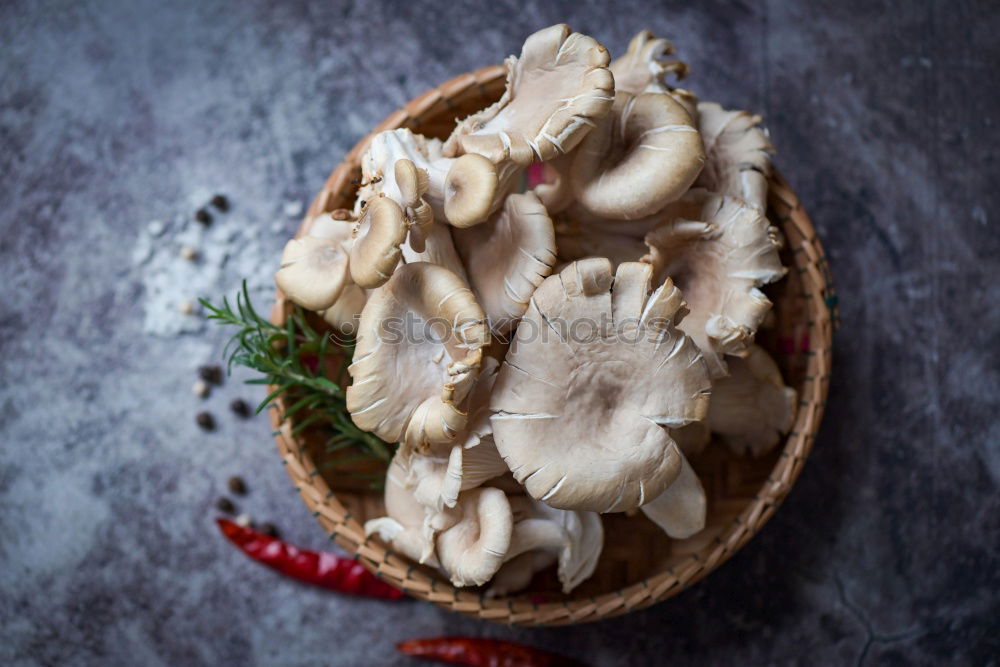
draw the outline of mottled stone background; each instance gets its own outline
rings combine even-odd
[[[404,665],[391,646],[398,640],[447,632],[518,638],[600,664],[995,664],[1000,654],[1000,443],[1000,314],[997,162],[1000,16],[995,2],[929,0],[776,2],[365,2],[0,2],[0,366],[0,663],[7,665]],[[780,154],[776,161],[810,211],[827,248],[842,301],[829,408],[816,449],[786,504],[758,537],[710,578],[673,600],[641,613],[576,629],[524,631],[475,622],[414,602],[393,605],[348,599],[298,586],[244,559],[215,534],[212,505],[233,472],[246,476],[252,488],[240,507],[306,546],[327,543],[286,479],[262,418],[240,423],[224,409],[231,397],[259,397],[233,379],[205,403],[221,419],[218,433],[205,436],[192,421],[200,402],[190,391],[196,366],[219,357],[222,331],[154,336],[156,309],[186,291],[232,293],[247,265],[266,282],[297,211],[365,130],[428,86],[516,51],[526,34],[560,20],[597,37],[617,54],[643,26],[674,39],[693,70],[690,85],[705,98],[764,113]],[[231,196],[234,211],[215,222],[232,247],[210,267],[193,267],[190,282],[177,279],[176,249],[195,207],[216,190]],[[153,219],[169,223],[159,247],[147,230]]]

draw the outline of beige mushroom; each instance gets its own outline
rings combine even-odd
[[[651,252],[643,259],[654,267],[655,281],[670,277],[682,291],[690,311],[680,328],[693,338],[704,354],[714,378],[727,374],[723,355],[742,355],[753,340],[758,326],[772,304],[759,288],[784,276],[785,272],[777,252],[777,241],[768,222],[758,211],[738,199],[697,191],[685,197],[684,201],[672,207],[675,215],[652,230],[645,238]]]
[[[534,294],[498,376],[491,401],[495,445],[517,479],[533,497],[557,508],[606,512],[630,510],[659,495],[679,473],[682,456],[668,430],[702,419],[707,411],[709,384],[707,369],[695,344],[675,327],[685,308],[680,293],[668,279],[650,295],[651,268],[639,263],[622,263],[614,276],[608,259],[597,258],[578,261],[546,279]]]
[[[568,26],[559,24],[536,32],[525,41],[519,58],[512,56],[507,59],[508,74],[506,91],[498,102],[460,122],[443,147],[445,155],[456,156],[465,153],[479,153],[499,166],[504,165],[501,182],[505,182],[511,166],[523,168],[536,160],[545,161],[572,150],[598,119],[608,112],[613,98],[614,81],[607,67],[609,59],[607,50],[590,37],[572,32]]]
[[[686,192],[701,171],[705,156],[698,130],[684,108],[668,94],[643,93],[636,96],[625,92],[617,92],[612,110],[582,142],[576,151],[570,172],[570,181],[579,203],[593,214],[609,218],[629,220],[651,215],[677,199]]]
[[[636,238],[632,235],[617,233],[614,227],[588,224],[577,218],[560,217],[555,223],[558,262],[565,263],[592,257],[606,257],[616,267],[622,263],[638,261],[649,251],[642,237]]]
[[[387,442],[403,442],[404,451],[426,451],[434,444],[446,444],[455,440],[467,425],[467,414],[460,408],[476,382],[484,347],[490,342],[485,316],[466,284],[446,268],[422,262],[400,266],[387,283],[371,293],[362,313],[353,362],[349,368],[353,382],[346,392],[347,409],[358,427],[374,433]]]
[[[505,334],[513,328],[522,316],[534,291],[551,272],[554,264],[556,247],[552,223],[537,196],[532,193],[508,195],[502,209],[486,223],[467,229],[454,229],[452,234],[470,280],[470,285],[483,308],[492,329],[498,333]]]
[[[486,487],[462,492],[455,510],[445,510],[453,515],[453,523],[438,535],[436,541],[436,552],[441,566],[455,586],[474,586],[484,584],[495,574],[502,564],[511,542],[513,520],[510,505],[505,494],[498,489]]]
[[[545,207],[550,216],[554,216],[570,207],[575,197],[569,179],[569,173],[574,156],[573,152],[561,155],[541,164],[544,180],[533,188],[534,192]]]
[[[333,240],[308,236],[288,241],[282,253],[279,270],[275,275],[275,281],[277,285],[291,301],[308,310],[323,310],[335,303],[349,279],[348,270],[348,254],[342,245]]]
[[[352,283],[345,286],[336,300],[332,305],[318,313],[334,330],[340,333],[352,336],[357,333],[361,313],[367,300],[366,291]]]
[[[404,452],[407,475],[404,486],[412,489],[416,501],[428,509],[439,512],[446,507],[454,507],[460,492],[479,487],[487,481],[508,471],[493,442],[488,404],[490,395],[499,367],[499,362],[491,357],[485,357],[482,363],[482,369],[475,386],[467,400],[468,406],[468,416],[466,428],[447,449],[433,448],[426,453]]]
[[[672,430],[671,435],[685,457],[689,459],[701,453],[709,443],[711,439],[711,432],[706,421],[694,422],[678,429]],[[716,386],[713,382],[712,391],[713,401],[715,400]],[[708,410],[711,411],[711,402]]]
[[[673,55],[675,51],[673,44],[664,38],[656,38],[650,30],[643,30],[634,36],[630,42],[626,53],[610,63],[609,67],[614,77],[616,92],[625,92],[636,95],[646,92],[667,92],[666,77],[672,75],[678,79],[683,79],[688,73],[688,66],[680,61],[665,59],[665,56]]]
[[[420,563],[424,563],[437,567],[438,563],[435,555],[434,532],[428,528],[430,511],[416,500],[410,481],[411,476],[408,468],[397,453],[390,464],[386,476],[384,499],[386,516],[367,521],[364,526],[366,536],[376,535],[400,553]]]
[[[778,366],[762,347],[750,344],[745,357],[731,359],[728,363],[730,374],[715,383],[707,421],[712,431],[720,436],[735,453],[762,456],[772,449],[791,428],[796,415],[797,393],[793,388],[785,386]]]
[[[492,162],[480,155],[452,158],[441,155],[441,141],[429,139],[404,128],[385,131],[374,135],[362,159],[362,185],[358,193],[356,212],[359,216],[364,203],[379,196],[385,196],[396,202],[404,212],[411,228],[410,244],[417,252],[422,249],[420,239],[428,234],[427,227],[434,218],[463,228],[485,221],[497,196],[498,183],[496,169]]]
[[[514,524],[509,549],[504,560],[508,561],[519,558],[523,554],[548,551],[557,554],[558,576],[564,593],[568,593],[593,574],[603,549],[604,533],[600,516],[594,512],[583,512],[558,509],[532,499],[521,497],[510,500],[514,514],[523,517]],[[533,560],[533,565],[542,564],[543,560]]]
[[[522,554],[504,563],[493,577],[484,595],[488,598],[495,598],[510,595],[521,591],[528,587],[534,575],[557,562],[558,554],[553,550],[533,550]]]
[[[706,157],[705,166],[695,185],[717,193],[738,197],[760,211],[766,210],[768,179],[771,173],[771,158],[774,148],[765,129],[760,127],[761,117],[744,111],[727,111],[716,103],[704,102],[698,104],[699,115],[698,124],[704,144]]]
[[[644,514],[658,525],[671,537],[677,539],[685,539],[694,535],[705,527],[707,512],[707,502],[704,489],[697,475],[686,459],[682,457],[681,471],[673,483],[661,494],[650,502],[641,507]]]
[[[355,283],[364,288],[375,288],[385,283],[395,270],[401,255],[400,247],[406,238],[408,230],[408,223],[400,206],[391,198],[379,196],[367,202],[355,230],[355,241],[350,252],[350,265],[351,277]]]

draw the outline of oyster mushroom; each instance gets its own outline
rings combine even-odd
[[[482,363],[482,370],[468,399],[468,416],[466,429],[447,450],[438,452],[434,449],[424,454],[408,452],[406,487],[413,488],[414,500],[437,513],[445,507],[454,507],[460,492],[479,487],[487,481],[507,472],[507,468],[499,454],[492,439],[488,403],[492,387],[499,368],[499,362],[491,357],[485,357]]]
[[[348,264],[348,251],[335,240],[310,236],[305,236],[288,241],[281,256],[280,267],[274,278],[277,285],[291,301],[308,310],[323,310],[334,304],[349,281]]]
[[[626,92],[618,92],[612,109],[583,140],[575,153],[570,173],[570,182],[579,203],[592,214],[609,218],[630,220],[653,214],[685,193],[701,171],[705,156],[698,130],[684,108],[669,95],[658,93],[631,94]]]
[[[614,95],[614,81],[607,67],[609,59],[608,51],[591,37],[572,32],[568,26],[560,24],[536,32],[525,40],[520,57],[509,56],[506,63],[508,71],[506,91],[498,102],[461,121],[444,145],[444,154],[448,156],[477,153],[486,157],[497,166],[502,193],[517,173],[534,161],[546,161],[573,150],[598,119],[609,111]]]
[[[429,139],[404,128],[380,132],[373,137],[362,159],[362,185],[359,190],[355,213],[360,215],[365,202],[381,196],[389,197],[403,209],[414,235],[410,241],[415,250],[421,250],[419,238],[427,233],[427,228],[433,218],[462,227],[474,225],[485,220],[496,197],[498,184],[496,169],[492,162],[480,155],[455,158],[442,156],[440,140]]]
[[[731,359],[728,363],[730,374],[715,383],[707,420],[710,429],[721,437],[734,453],[760,456],[772,449],[791,428],[795,418],[797,399],[797,391],[785,385],[777,365],[764,349],[756,345],[750,345],[745,357]]]
[[[510,546],[513,526],[511,507],[504,492],[494,488],[485,487],[462,492],[455,510],[445,510],[451,514],[452,524],[441,532],[436,538],[436,551],[441,567],[449,576],[455,586],[473,586],[483,584],[491,578],[501,566]]]
[[[469,229],[456,229],[451,233],[469,276],[470,284],[494,331],[504,334],[511,330],[523,314],[534,291],[551,272],[555,261],[556,246],[552,223],[537,196],[531,193],[508,195],[502,209],[487,222]]]
[[[786,269],[782,266],[777,249],[778,242],[767,221],[758,210],[735,198],[698,191],[692,193],[672,208],[675,215],[652,230],[645,239],[650,251],[643,260],[653,265],[655,281],[670,277],[683,292],[690,313],[679,327],[700,346],[714,378],[727,374],[723,355],[743,355],[772,304],[759,288],[784,276]]]
[[[596,258],[574,262],[542,283],[532,298],[494,386],[491,402],[493,430],[497,448],[516,478],[533,497],[557,508],[606,512],[630,510],[659,495],[679,473],[682,456],[669,431],[705,417],[710,383],[698,347],[675,326],[685,309],[679,290],[668,279],[650,295],[651,267],[637,263],[622,263],[614,276],[608,259]]]
[[[614,77],[616,92],[625,92],[636,95],[646,92],[669,92],[664,80],[671,74],[681,80],[688,74],[688,66],[680,61],[665,59],[665,56],[673,55],[675,51],[673,44],[666,39],[658,38],[649,30],[643,30],[635,35],[630,42],[625,54],[611,62],[609,67]]]
[[[760,127],[761,117],[741,110],[727,111],[718,104],[711,102],[698,103],[698,124],[704,144],[706,159],[705,167],[696,182],[696,186],[715,192],[740,198],[761,212],[766,209],[768,178],[771,172],[771,155],[774,151],[766,130]]]
[[[404,555],[420,563],[424,563],[437,567],[438,563],[434,553],[434,531],[429,528],[429,511],[417,501],[410,482],[410,472],[397,452],[390,463],[386,477],[384,497],[386,516],[367,521],[363,527],[367,536],[375,535]]]
[[[400,206],[391,198],[379,196],[368,202],[362,211],[361,217],[355,228],[355,241],[350,252],[350,265],[351,277],[355,283],[364,288],[375,288],[385,283],[392,274],[399,262],[401,254],[400,246],[405,241],[408,230],[408,223]]]
[[[344,286],[340,294],[334,303],[324,310],[317,312],[333,329],[341,333],[353,336],[357,332],[360,315],[367,300],[366,291],[352,283]]]
[[[505,560],[513,560],[527,553],[548,552],[556,554],[558,563],[558,576],[563,588],[563,592],[568,593],[593,574],[602,551],[604,535],[602,522],[598,513],[561,510],[528,498],[520,497],[511,500],[511,505],[516,515],[523,517],[514,524],[510,544]],[[533,560],[533,565],[541,565],[546,559]]]
[[[682,457],[681,470],[674,482],[661,494],[650,502],[641,507],[642,511],[671,537],[677,539],[685,539],[697,533],[705,527],[707,508],[707,502],[704,489],[695,472],[686,459]]]
[[[532,189],[551,216],[568,208],[574,202],[574,195],[569,180],[569,173],[574,155],[572,152],[558,156],[547,162],[541,164],[543,180]]]
[[[466,284],[452,272],[440,266],[420,262],[399,267],[387,283],[371,293],[362,313],[353,362],[349,368],[353,383],[346,391],[347,408],[357,426],[389,442],[402,442],[405,450],[427,451],[431,446],[453,442],[466,426],[467,414],[460,408],[475,383],[485,346],[490,342],[484,314]]]

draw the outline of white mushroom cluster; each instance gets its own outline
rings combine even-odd
[[[520,55],[508,57],[506,90],[498,102],[460,121],[445,142],[400,128],[373,135],[362,160],[362,180],[354,207],[317,217],[285,249],[275,281],[289,299],[343,331],[358,324],[347,406],[356,425],[399,447],[386,476],[385,516],[367,522],[366,531],[419,563],[439,568],[457,586],[487,585],[487,595],[502,595],[524,589],[537,571],[553,565],[567,593],[594,573],[603,545],[602,513],[640,511],[674,539],[688,538],[705,527],[706,494],[691,462],[715,434],[738,455],[763,455],[790,429],[797,400],[772,359],[753,341],[772,304],[760,289],[785,275],[779,256],[781,236],[765,217],[771,145],[758,117],[703,101],[666,81],[687,74],[669,42],[641,31],[617,61],[593,39],[559,24],[529,36]]]

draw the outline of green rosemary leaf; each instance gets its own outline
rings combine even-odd
[[[296,307],[283,326],[276,325],[260,315],[253,305],[245,280],[234,300],[224,297],[219,307],[204,299],[199,299],[208,319],[221,325],[234,327],[235,331],[223,350],[230,372],[233,365],[241,365],[260,373],[260,377],[247,380],[248,384],[272,386],[271,390],[257,408],[259,413],[278,398],[283,397],[287,406],[282,419],[291,421],[296,435],[308,428],[327,430],[326,449],[331,452],[352,448],[356,450],[356,456],[388,463],[395,448],[370,433],[361,430],[352,421],[346,410],[346,394],[339,382],[353,354],[354,344],[340,342],[310,324],[303,309]]]

